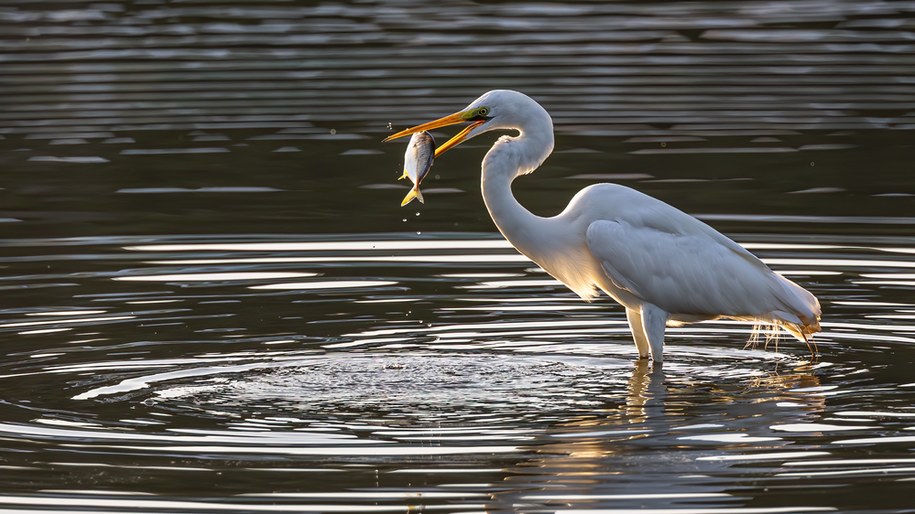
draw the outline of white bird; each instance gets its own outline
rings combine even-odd
[[[482,160],[482,195],[490,216],[501,233],[515,248],[588,302],[596,298],[602,290],[624,307],[639,357],[662,363],[665,326],[712,319],[725,318],[780,326],[809,345],[808,337],[819,330],[820,304],[813,294],[775,272],[740,245],[699,220],[659,200],[625,186],[607,183],[595,184],[580,190],[562,212],[552,217],[540,217],[527,210],[514,197],[510,187],[515,178],[535,171],[552,152],[554,141],[552,121],[545,109],[527,95],[511,90],[488,91],[459,112],[391,135],[386,141],[422,131],[466,122],[470,125],[435,150],[436,157],[464,141],[491,130],[517,130],[517,136],[504,135],[497,140]]]

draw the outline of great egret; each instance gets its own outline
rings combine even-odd
[[[512,196],[511,185],[514,179],[537,169],[553,150],[554,141],[552,121],[545,109],[527,95],[511,90],[491,90],[457,113],[392,134],[385,141],[422,131],[468,122],[468,126],[435,150],[436,157],[468,139],[493,130],[517,130],[518,136],[504,135],[497,140],[482,160],[482,194],[486,206],[499,231],[513,246],[586,301],[591,301],[603,291],[623,306],[640,358],[662,363],[665,326],[721,318],[736,319],[782,327],[802,341],[819,330],[820,306],[816,296],[770,269],[746,249],[699,220],[663,202],[628,187],[607,183],[590,185],[577,193],[562,213],[552,217],[540,217],[527,210]]]

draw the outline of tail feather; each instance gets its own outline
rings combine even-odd
[[[770,312],[774,322],[783,327],[801,341],[807,341],[808,336],[820,331],[819,321],[821,316],[821,307],[816,297],[808,291],[795,283],[779,275],[774,275],[778,278],[773,291],[781,304],[781,308],[774,309]]]
[[[812,342],[811,336],[820,330],[821,307],[816,297],[808,291],[795,283],[773,272],[769,291],[771,296],[775,301],[770,311],[743,318],[755,323],[748,345],[755,348],[757,344],[764,325],[771,325],[774,329],[782,328],[798,340],[806,344],[814,356],[817,352],[816,347]],[[767,343],[772,332],[767,334]]]

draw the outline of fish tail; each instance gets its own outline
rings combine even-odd
[[[418,199],[421,203],[425,203],[421,192],[418,187],[413,187],[407,194],[404,198],[401,204],[402,207],[410,203],[414,198]]]

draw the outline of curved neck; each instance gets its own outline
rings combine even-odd
[[[519,250],[530,258],[534,249],[538,247],[534,242],[538,237],[538,229],[542,225],[536,222],[544,220],[526,209],[516,200],[511,191],[511,184],[516,177],[532,172],[548,157],[553,147],[552,125],[547,116],[546,123],[533,124],[533,128],[523,128],[520,135],[516,137],[503,136],[494,145],[486,155],[482,164],[482,193],[485,205],[500,232]]]
[[[521,205],[514,197],[511,190],[511,184],[515,177],[515,174],[487,171],[492,169],[485,166],[484,163],[481,185],[483,200],[492,219],[503,236],[524,252],[516,241],[522,234],[525,228],[531,225],[538,217]]]

